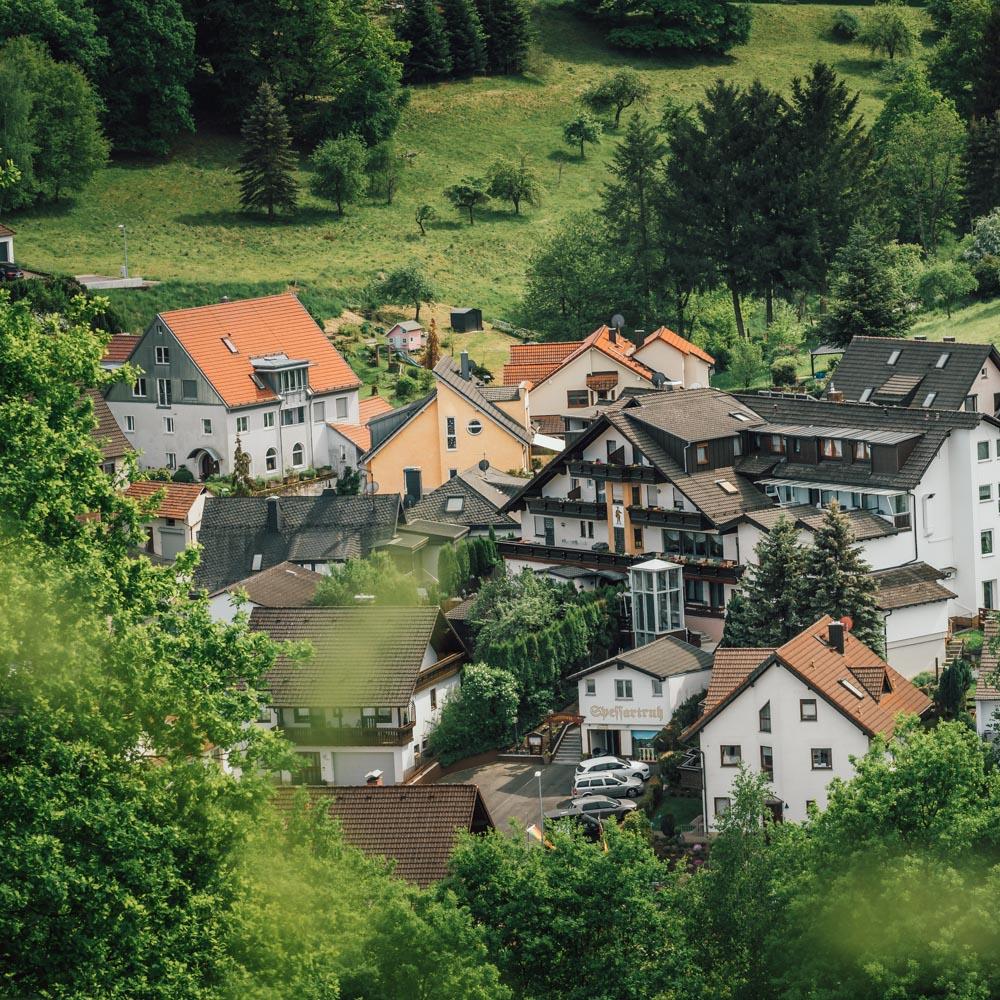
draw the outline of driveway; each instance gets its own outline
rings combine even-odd
[[[509,821],[514,818],[525,827],[539,822],[538,781],[534,776],[537,769],[541,771],[542,807],[544,811],[553,810],[560,801],[569,797],[575,768],[573,764],[525,764],[507,761],[503,761],[448,774],[443,782],[477,784],[498,830],[509,832]]]

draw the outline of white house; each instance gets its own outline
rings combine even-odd
[[[579,715],[583,717],[582,730],[584,752],[596,753],[600,750],[644,760],[655,761],[654,738],[669,722],[678,705],[691,695],[707,690],[712,664],[712,655],[674,636],[666,636],[631,651],[623,652],[566,678],[578,682]]]
[[[115,384],[106,391],[107,402],[145,467],[176,468],[184,464],[202,480],[213,473],[231,473],[237,437],[250,460],[251,475],[267,478],[281,477],[287,471],[333,465],[327,421],[359,424],[358,394],[359,380],[294,294],[282,294],[160,313],[138,341],[127,360],[145,372],[133,385]]]
[[[984,640],[978,672],[975,693],[975,716],[977,733],[985,740],[993,742],[1000,727],[1000,689],[997,684],[998,656],[994,649],[1000,628],[997,618],[991,615],[983,622]]]
[[[438,607],[383,607],[253,608],[249,627],[269,634],[275,640],[309,640],[315,653],[304,665],[281,656],[267,675],[268,703],[259,724],[281,730],[305,759],[306,770],[294,780],[309,784],[362,785],[366,774],[378,769],[387,785],[402,783],[415,769],[445,700],[459,685],[466,651]],[[294,779],[287,771],[282,780]]]
[[[310,606],[320,582],[324,579],[324,575],[286,560],[209,594],[209,610],[214,620],[231,623],[239,609],[249,614],[256,607],[274,608]]]
[[[768,777],[771,793],[767,802],[776,820],[804,821],[810,804],[825,809],[828,785],[833,778],[851,779],[855,770],[849,758],[864,755],[876,734],[891,738],[899,713],[922,715],[931,708],[930,699],[846,630],[844,625],[825,616],[778,649],[717,649],[702,716],[683,735],[686,740],[697,737],[702,764],[703,802],[708,829],[713,828],[732,803],[732,783],[741,764]]]
[[[410,352],[422,349],[426,342],[426,334],[421,324],[416,320],[398,322],[388,330],[386,335],[389,345],[393,350]]]
[[[649,335],[632,353],[632,358],[665,375],[667,380],[686,388],[697,388],[708,387],[714,367],[714,358],[696,345],[663,326]]]
[[[124,492],[127,497],[144,504],[162,493],[154,514],[146,519],[144,526],[146,537],[145,551],[166,560],[173,560],[187,547],[195,544],[198,540],[207,491],[201,484],[147,481],[132,482]]]

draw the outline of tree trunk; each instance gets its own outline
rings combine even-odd
[[[515,214],[519,216],[519,203],[520,199],[512,199],[514,207]]]
[[[735,284],[735,280],[731,277],[729,282],[734,313],[735,321],[737,326],[738,334],[741,339],[746,339],[747,337],[741,307],[740,296]]]
[[[581,160],[585,159],[585,155],[584,142],[582,139],[580,143],[580,148]]]
[[[471,203],[468,207],[469,213],[469,219],[470,225],[474,225],[474,219],[473,215],[474,209]]]
[[[623,106],[616,106],[616,110],[614,126],[617,131],[620,123],[620,117],[623,110]]]
[[[766,326],[770,327],[774,320],[773,285],[769,282],[767,285],[765,296],[765,310],[766,314],[765,318]]]
[[[416,221],[422,236],[426,236],[425,229],[423,223],[419,218]]]
[[[269,221],[273,220],[275,215],[274,202],[269,200],[268,204],[268,208],[267,215]]]
[[[420,310],[421,306],[421,302],[419,299],[416,303],[415,317],[415,321],[419,321]]]

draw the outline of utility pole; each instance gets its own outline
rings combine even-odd
[[[125,224],[119,224],[118,229],[121,233],[123,237],[124,249],[124,267],[122,273],[122,277],[129,278],[127,240],[127,232]]]

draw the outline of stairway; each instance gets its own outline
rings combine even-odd
[[[578,764],[582,758],[582,734],[579,726],[570,726],[564,735],[552,760],[553,764]]]
[[[946,641],[945,658],[945,664],[950,664],[952,660],[962,655],[964,648],[964,644],[963,639],[953,636]]]

